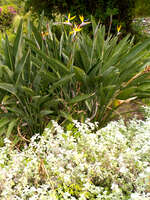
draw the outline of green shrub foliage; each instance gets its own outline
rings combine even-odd
[[[0,27],[1,31],[3,31],[11,27],[13,20],[13,19],[16,14],[16,10],[13,6],[9,6],[7,7],[0,7]]]
[[[135,9],[135,15],[138,16],[149,16],[150,14],[150,1],[144,0],[140,1],[142,0],[136,0]]]
[[[150,91],[149,68],[145,67],[149,64],[149,59],[143,58],[143,53],[150,44],[150,39],[144,42],[133,46],[133,41],[129,39],[129,34],[119,42],[119,35],[117,34],[112,37],[111,35],[106,36],[105,26],[98,25],[93,21],[88,25],[93,27],[93,37],[86,34],[78,27],[68,27],[73,34],[70,36],[69,31],[59,24],[63,31],[59,39],[56,36],[52,31],[52,27],[56,26],[57,22],[45,24],[45,21],[41,19],[38,28],[31,22],[28,23],[27,34],[23,32],[22,20],[15,36],[14,41],[10,41],[6,35],[4,42],[0,68],[0,100],[1,104],[0,113],[0,136],[6,135],[9,139],[13,137],[12,131],[15,135],[15,138],[18,138],[17,131],[23,140],[28,140],[34,132],[41,133],[49,120],[54,119],[61,123],[65,123],[69,120],[76,119],[84,121],[88,117],[91,121],[94,120],[98,121],[100,126],[103,126],[116,115],[115,110],[123,103],[129,102],[136,98],[150,97]]]
[[[68,0],[64,1],[60,0],[54,0],[48,1],[50,0],[43,0],[41,3],[41,0],[30,0],[26,1],[26,9],[32,9],[37,12],[40,13],[44,10],[45,11],[45,15],[50,16],[51,16],[58,11],[62,14],[66,14],[66,13],[70,12],[73,14],[81,14],[88,17],[92,14],[96,19],[100,20],[106,24],[109,23],[109,16],[112,15],[114,16],[114,23],[123,23],[126,28],[128,29],[132,19],[133,14],[132,11],[134,7],[134,0],[126,0],[122,1],[118,0],[94,0],[96,1],[90,0],[78,0],[74,1],[72,0],[68,1]]]

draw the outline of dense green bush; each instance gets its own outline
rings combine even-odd
[[[146,121],[140,121],[132,120],[126,126],[123,121],[109,123],[104,129],[97,130],[97,123],[91,123],[87,120],[86,124],[75,121],[64,128],[60,126],[53,120],[45,130],[42,136],[38,134],[31,138],[30,145],[20,152],[18,149],[12,149],[12,143],[7,139],[5,139],[5,146],[0,149],[0,196],[1,200],[11,199],[16,200],[66,200],[150,200],[150,187],[149,183],[150,179],[150,144],[149,140],[150,126],[150,109],[147,107],[148,115]]]
[[[96,1],[90,0],[80,0],[72,1],[74,0],[69,1],[59,0],[50,0],[52,1],[47,0],[43,0],[42,2],[39,0],[27,0],[26,3],[26,9],[32,9],[32,11],[36,11],[39,14],[44,10],[46,16],[54,17],[55,13],[68,14],[69,12],[75,15],[75,14],[87,16],[85,17],[89,18],[91,14],[92,15],[98,20],[100,20],[107,25],[111,22],[109,18],[111,14],[112,15],[114,16],[113,24],[114,23],[116,27],[116,24],[121,23],[124,25],[124,28],[128,29],[133,17],[134,0],[126,0],[122,1],[118,0],[94,0]]]
[[[140,1],[142,0],[136,0],[135,3],[136,1],[135,6],[135,15],[136,17],[141,16],[150,16],[150,1],[144,0]]]
[[[133,46],[133,41],[129,39],[129,35],[119,42],[119,36],[106,36],[105,26],[100,25],[96,25],[94,21],[92,24],[93,28],[93,34],[92,38],[86,34],[77,35],[73,39],[63,32],[62,36],[58,39],[49,32],[44,41],[44,46],[39,49],[40,43],[38,44],[28,39],[27,42],[36,55],[42,58],[45,58],[45,66],[50,65],[51,61],[47,59],[52,57],[58,60],[62,64],[60,68],[58,65],[51,64],[56,67],[50,70],[57,72],[59,75],[58,83],[63,85],[56,84],[56,88],[49,85],[50,91],[56,92],[56,95],[61,102],[58,107],[62,108],[61,103],[65,104],[65,118],[74,118],[78,117],[84,119],[85,116],[100,122],[101,127],[112,118],[112,112],[114,115],[117,106],[114,106],[114,102],[118,99],[127,100],[125,99],[140,98],[143,96],[149,96],[148,91],[149,79],[147,79],[149,72],[143,69],[145,68],[149,61],[147,59],[143,59],[143,50],[149,46],[149,40],[145,41],[144,43]],[[61,111],[58,116],[62,116]],[[53,26],[49,23],[49,27]]]
[[[23,31],[22,20],[17,30],[16,36],[13,41],[9,41],[7,35],[4,42],[2,58],[1,57],[0,78],[0,88],[3,89],[0,96],[0,99],[3,105],[1,108],[1,118],[0,122],[1,130],[0,129],[1,135],[5,134],[9,137],[12,131],[24,132],[24,135],[31,136],[33,130],[38,132],[42,132],[47,120],[44,116],[50,114],[52,111],[49,110],[49,106],[48,101],[50,101],[51,97],[43,93],[41,96],[41,87],[39,87],[40,81],[43,81],[42,87],[44,87],[44,80],[40,77],[41,70],[31,61],[31,48],[26,49],[26,45],[23,39]],[[14,140],[17,139],[15,136]],[[7,131],[5,129],[7,126]]]
[[[21,22],[14,40],[10,42],[6,35],[1,61],[0,72],[0,84],[1,92],[0,99],[1,103],[0,128],[0,134],[12,138],[12,132],[16,133],[16,128],[19,134],[14,136],[24,140],[25,137],[30,138],[34,132],[42,133],[44,127],[51,118],[63,123],[69,120],[75,119],[84,120],[87,116],[92,120],[99,121],[100,126],[103,126],[116,115],[115,111],[119,105],[127,101],[130,101],[136,98],[148,97],[150,95],[149,73],[145,68],[149,61],[143,58],[143,52],[150,43],[150,39],[144,42],[133,46],[133,42],[129,39],[129,35],[119,42],[119,36],[106,36],[105,27],[101,25],[96,25],[94,21],[92,22],[93,32],[92,38],[86,34],[77,32],[75,36],[68,34],[63,26],[60,28],[62,35],[58,39],[51,29],[56,23],[45,24],[42,20],[36,28],[32,22],[28,23],[27,35],[23,33]],[[20,133],[24,136],[20,137]]]

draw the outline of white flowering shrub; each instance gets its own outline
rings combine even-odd
[[[89,123],[91,122],[81,123],[75,121],[64,129],[52,120],[52,128],[46,128],[42,136],[36,135],[31,138],[31,143],[21,151],[12,148],[11,142],[6,139],[5,146],[0,149],[0,199],[4,200],[87,200],[149,200],[150,198],[150,118],[147,117],[145,121],[141,121],[131,120],[126,127],[122,119],[118,122],[111,122],[104,128],[98,130],[96,123]]]

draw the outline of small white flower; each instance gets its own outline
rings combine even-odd
[[[118,162],[121,163],[125,162],[124,161],[123,155],[121,153],[118,159]]]
[[[65,170],[63,167],[59,167],[59,171],[62,172],[66,171]]]
[[[127,173],[128,171],[128,169],[124,166],[122,167],[121,167],[119,171],[122,173]]]
[[[85,194],[83,193],[81,193],[80,196],[79,200],[86,200]]]
[[[7,138],[5,138],[4,141],[4,143],[8,145],[12,144],[12,142]]]
[[[70,198],[71,194],[67,192],[65,192],[64,194],[63,192],[63,197],[66,199],[68,199],[69,196]]]
[[[140,173],[139,176],[141,178],[145,178],[146,176],[146,174],[144,173]]]
[[[139,198],[141,198],[139,194],[137,193],[132,193],[131,196],[131,200],[143,200]]]
[[[89,190],[91,186],[92,185],[88,182],[84,184],[84,188],[85,190]]]
[[[150,167],[147,167],[145,170],[146,173],[150,173]]]
[[[69,183],[70,181],[70,175],[65,174],[64,177],[64,181],[65,183]]]
[[[111,187],[112,190],[118,190],[118,185],[115,183],[113,183]]]

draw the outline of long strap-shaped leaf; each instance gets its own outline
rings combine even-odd
[[[42,47],[42,37],[38,30],[37,29],[34,25],[33,22],[30,21],[30,25],[32,30],[32,32],[34,36],[35,41],[37,45],[41,50]]]
[[[59,61],[58,60],[46,55],[46,54],[33,45],[31,41],[30,43],[30,40],[26,38],[26,43],[30,46],[32,50],[40,56],[43,60],[47,62],[52,70],[57,74],[57,72],[59,69],[60,67],[63,71],[68,72],[69,72],[69,70],[64,64]],[[57,71],[55,68],[53,67],[57,67]]]
[[[20,79],[21,73],[23,73],[23,70],[26,63],[27,58],[29,54],[29,51],[26,53],[25,54],[22,58],[21,60],[16,67],[14,75],[14,77],[16,81],[16,86],[18,84]]]
[[[19,56],[21,53],[22,38],[22,25],[23,21],[21,20],[17,31],[13,46],[13,52],[15,60],[15,68],[19,60]]]
[[[13,82],[13,73],[8,66],[4,65],[3,65],[1,66],[0,67],[0,73],[3,73],[1,74],[5,73],[5,76],[7,73],[8,77],[7,75],[7,81],[11,80],[9,81]]]
[[[132,47],[132,51],[131,49],[128,54],[126,54],[122,60],[120,62],[120,69],[122,66],[123,65],[131,61],[131,60],[136,58],[139,54],[141,52],[145,49],[150,45],[150,39],[145,40],[143,43],[137,44],[133,49]]]
[[[61,78],[60,80],[53,84],[54,85],[50,88],[49,92],[51,92],[56,88],[60,86],[71,79],[72,79],[72,77],[76,74],[73,73],[68,75],[67,75]]]
[[[14,68],[14,62],[13,58],[12,49],[10,48],[12,48],[9,43],[8,37],[6,34],[5,39],[5,63],[8,67],[9,65],[9,67],[13,72]]]
[[[17,96],[17,91],[13,84],[4,83],[0,83],[0,88],[12,94],[18,98],[19,100],[18,94]]]
[[[72,104],[80,102],[85,100],[89,98],[95,94],[96,93],[91,93],[93,94],[83,94],[76,96],[70,100],[69,101],[68,103]]]

